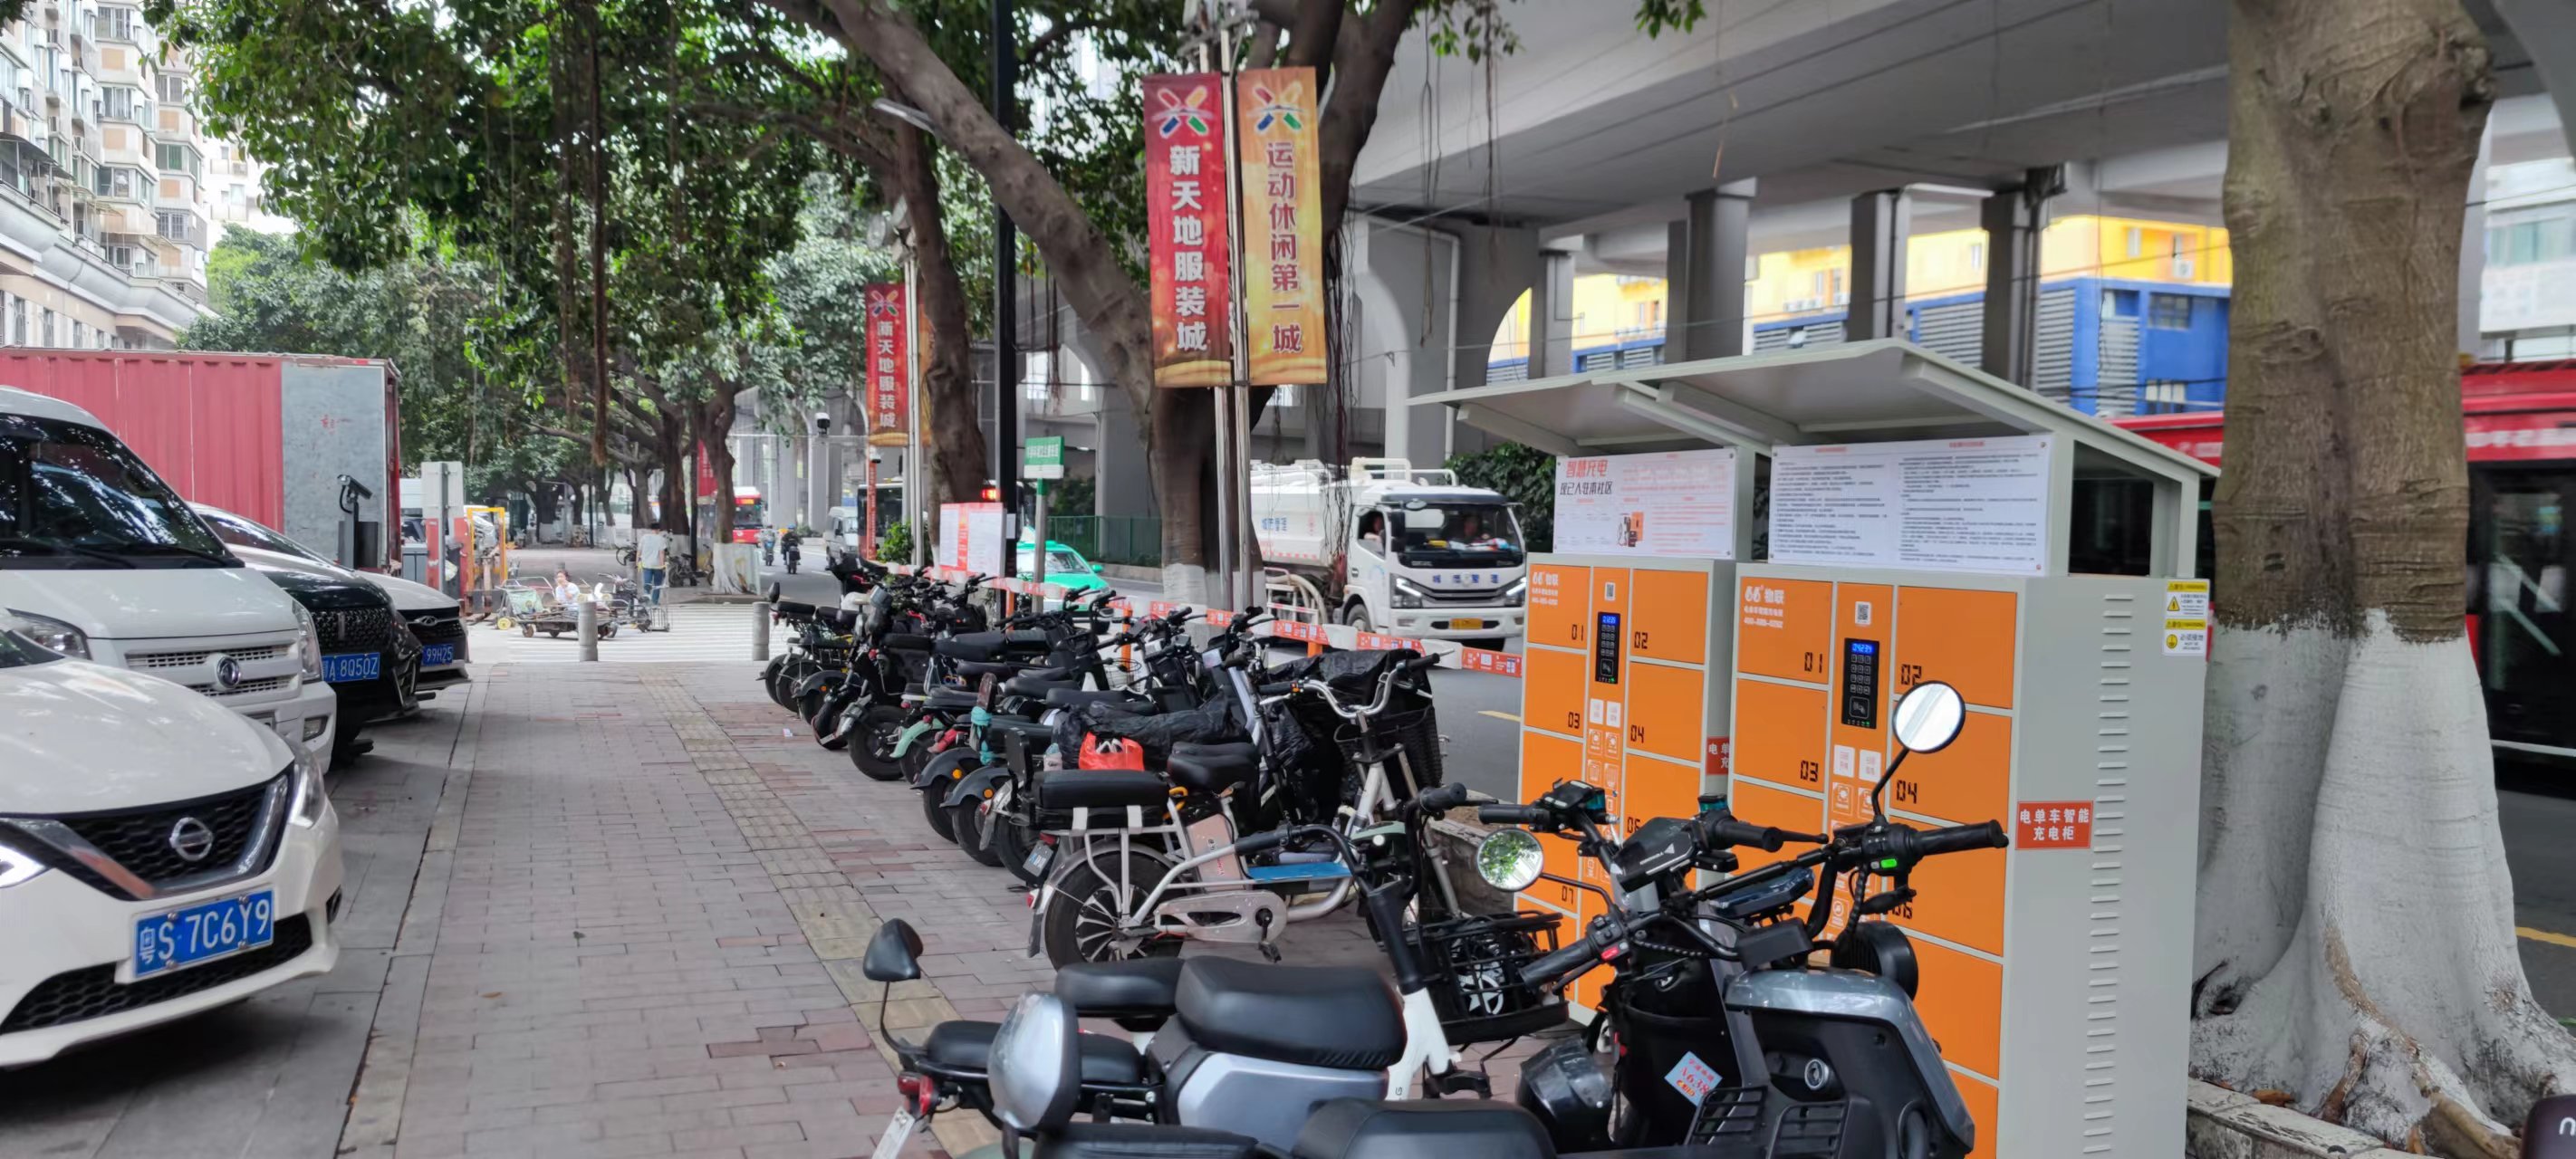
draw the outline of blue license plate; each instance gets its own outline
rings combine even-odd
[[[132,978],[139,979],[268,945],[274,941],[276,916],[272,891],[264,890],[137,919],[135,930]]]
[[[455,645],[451,643],[424,645],[421,660],[422,667],[433,667],[455,663]]]
[[[381,674],[381,653],[326,655],[323,659],[324,681],[331,683],[378,679]]]

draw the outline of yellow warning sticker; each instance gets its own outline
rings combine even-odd
[[[2206,656],[2209,631],[2206,619],[2169,619],[2164,624],[2162,636],[2162,653],[2169,656]]]
[[[2209,612],[2209,580],[2172,580],[2167,582],[2164,615],[2169,620],[2207,620]]]

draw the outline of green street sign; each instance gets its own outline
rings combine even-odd
[[[1060,479],[1064,477],[1064,440],[1060,437],[1028,438],[1024,443],[1023,477],[1032,480]]]

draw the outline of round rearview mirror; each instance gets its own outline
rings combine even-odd
[[[1475,857],[1478,874],[1488,883],[1507,892],[1519,892],[1537,881],[1544,869],[1543,851],[1537,838],[1527,831],[1515,828],[1496,830],[1484,838],[1477,848]]]
[[[1965,711],[1963,699],[1954,687],[1942,682],[1934,681],[1919,684],[1902,696],[1892,712],[1892,728],[1897,741],[1911,752],[1936,752],[1953,742],[1963,727]]]

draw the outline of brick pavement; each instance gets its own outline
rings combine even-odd
[[[866,1156],[897,1103],[886,1033],[914,1038],[947,1017],[997,1018],[1017,994],[1050,984],[1052,970],[1027,954],[1026,895],[1005,872],[977,865],[926,829],[911,790],[866,780],[763,696],[753,664],[603,665],[494,668],[428,843],[340,1151],[399,1159],[496,1156]],[[925,937],[924,981],[896,987],[879,1026],[880,987],[861,978],[857,961],[880,922],[906,917]],[[1289,962],[1383,962],[1360,922],[1345,915],[1297,927],[1283,943]],[[944,1115],[907,1147],[907,1155],[960,1154],[993,1138],[977,1116]]]

